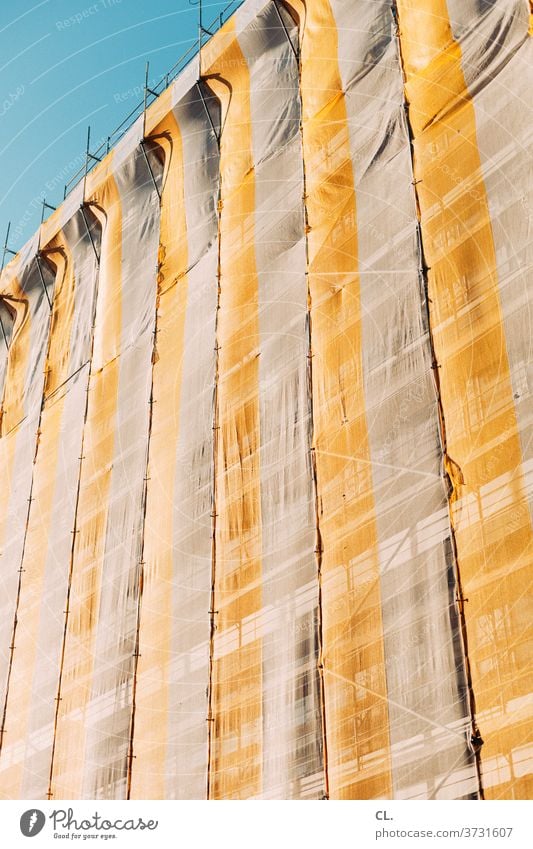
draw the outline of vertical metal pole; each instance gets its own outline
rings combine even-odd
[[[8,244],[10,229],[11,222],[9,221],[8,223],[6,235],[3,249],[3,253],[1,266],[0,271],[3,270],[4,266],[6,253],[14,253],[8,249]]]
[[[199,21],[198,25],[199,37],[199,43],[198,47],[199,57],[199,76],[201,79],[201,53],[202,45],[203,23],[203,11],[202,0],[199,0],[198,4],[199,10]]]
[[[87,137],[86,150],[85,163],[83,183],[83,198],[85,198],[86,181],[88,170],[89,153],[90,141],[90,125],[88,126]]]
[[[280,10],[278,6],[277,0],[274,0],[274,6],[279,20],[287,38],[287,40],[297,61],[299,60],[299,53],[293,43],[291,39],[286,25],[281,14]]]
[[[47,209],[51,211],[55,211],[56,209],[57,208],[47,203],[45,198],[43,198],[42,201],[42,207],[41,224],[43,224],[44,220],[45,213],[45,209]]]
[[[143,140],[145,135],[146,119],[147,97],[148,90],[149,68],[149,61],[146,62],[145,73],[144,95],[143,114],[143,130],[142,134]]]

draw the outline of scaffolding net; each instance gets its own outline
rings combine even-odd
[[[247,0],[80,183],[3,270],[0,279],[0,464],[0,798],[99,799],[484,799],[528,798],[532,793],[530,640],[531,492],[533,470],[529,295],[526,284],[531,265],[532,55],[528,1],[444,0]]]

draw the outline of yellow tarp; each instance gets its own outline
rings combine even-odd
[[[203,48],[199,63],[189,65],[5,268],[0,279],[0,392],[0,798],[332,798],[527,798],[531,793],[530,598],[532,445],[527,272],[531,265],[531,41],[526,0],[497,4],[444,0],[248,0]]]

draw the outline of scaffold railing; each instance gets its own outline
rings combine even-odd
[[[84,163],[64,186],[63,200],[95,166],[128,131],[135,122],[157,98],[176,78],[199,53],[204,45],[223,25],[244,0],[232,0],[206,27],[203,23],[202,12],[202,0],[196,4],[189,0],[191,6],[198,7],[199,13],[197,39],[179,58],[175,64],[163,75],[153,87],[148,85],[149,63],[146,64],[143,100],[135,106],[121,122],[105,139],[100,142],[95,150],[90,151],[90,126],[88,130]]]

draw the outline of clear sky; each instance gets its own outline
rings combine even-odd
[[[41,198],[56,206],[62,201],[64,185],[83,162],[88,123],[95,141],[106,137],[141,100],[146,60],[150,62],[149,76],[152,84],[165,74],[196,39],[198,10],[186,0],[22,0],[2,0],[0,11],[0,247],[3,247],[7,224],[11,221],[10,247],[18,249],[28,240],[41,221]],[[210,22],[227,6],[229,1],[204,0],[204,23]]]

